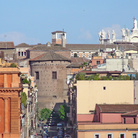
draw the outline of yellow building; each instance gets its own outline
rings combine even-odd
[[[90,112],[95,110],[95,104],[134,104],[134,82],[130,80],[110,80],[112,81],[106,80],[107,81],[99,80],[94,80],[88,81],[84,80],[86,81],[77,81],[77,114],[90,114]]]

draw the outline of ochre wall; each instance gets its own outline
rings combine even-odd
[[[130,80],[131,81],[123,80],[125,81],[121,80],[120,81],[116,80],[108,81],[110,80],[104,81],[99,81],[101,80],[95,81],[97,80],[86,81],[87,80],[83,81],[77,81],[77,114],[90,114],[89,110],[95,110],[95,105],[98,104],[105,104],[103,103],[110,104],[134,104],[134,82]],[[104,91],[104,87],[106,88]]]
[[[112,134],[113,136],[113,138],[121,138],[119,137],[121,133],[122,134],[125,134],[125,138],[132,138],[132,134],[134,133],[138,133],[138,131],[104,131],[106,132],[102,131],[91,131],[89,132],[78,132],[78,136],[76,137],[81,138],[95,138],[94,135],[96,134],[100,134],[100,138],[107,138],[107,134]]]

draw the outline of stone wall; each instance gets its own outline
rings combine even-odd
[[[48,61],[44,62],[31,62],[31,67],[32,73],[31,75],[36,77],[36,73],[34,72],[39,72],[39,79],[36,79],[36,82],[38,90],[38,103],[40,107],[41,108],[42,108],[46,107],[50,109],[54,108],[55,103],[60,103],[65,101],[63,100],[67,100],[67,95],[68,87],[66,83],[67,79],[67,70],[66,66],[70,64],[70,62],[64,61]],[[57,72],[57,79],[52,79],[52,71]]]

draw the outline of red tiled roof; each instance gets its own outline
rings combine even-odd
[[[14,43],[12,42],[0,42],[0,48],[4,49],[8,48],[6,49],[11,48],[15,48],[14,45]]]
[[[19,47],[34,47],[25,43],[22,43],[18,45],[17,44],[16,48]]]
[[[103,112],[109,113],[107,112],[112,113],[116,113],[117,112],[122,113],[131,112],[137,110],[138,110],[138,104],[97,104],[97,105],[102,113]]]

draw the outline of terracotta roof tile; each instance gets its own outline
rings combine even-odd
[[[122,114],[122,116],[134,116],[138,115],[138,110],[134,110],[136,111],[133,111]]]
[[[137,110],[138,110],[138,104],[97,104],[97,105],[100,109],[101,112],[104,112],[109,113],[107,112],[112,113],[110,112],[114,113],[117,112],[122,113],[131,112]]]
[[[21,47],[34,47],[25,43],[22,43],[18,45],[17,44],[16,48]]]
[[[47,52],[45,53],[30,60],[31,61],[69,61],[71,60],[67,58],[62,56],[62,55],[57,54],[53,52]]]
[[[6,49],[11,48],[15,48],[14,45],[14,43],[12,42],[0,42],[0,48],[4,49],[8,48]]]
[[[97,51],[99,49],[112,48],[116,48],[117,46],[119,50],[128,50],[132,49],[136,50],[137,49],[136,44],[117,44],[119,45],[115,44],[106,44],[108,45],[100,44],[66,44],[66,48],[70,49],[71,50],[96,50]]]
[[[69,50],[68,49],[61,46],[62,45],[55,46],[53,45],[49,47],[45,44],[40,44],[42,45],[33,45],[33,48],[29,49],[29,51],[71,51]]]

